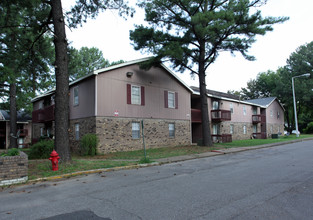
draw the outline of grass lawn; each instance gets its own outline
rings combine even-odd
[[[91,170],[96,169],[117,167],[138,164],[140,159],[144,157],[144,150],[139,150],[135,151],[121,152],[112,153],[90,157],[73,156],[71,164],[59,164],[59,171],[52,171],[50,160],[29,160],[29,171],[28,175],[30,180],[38,178],[46,177],[70,173],[80,171]],[[162,148],[146,149],[147,157],[152,161],[158,159],[176,156],[197,154],[211,151],[212,150],[225,148],[254,146],[287,141],[312,137],[313,135],[301,135],[298,139],[295,135],[285,136],[276,139],[258,139],[240,140],[227,143],[216,144],[212,147],[188,146],[164,147]]]
[[[59,164],[59,170],[57,171],[52,171],[51,161],[47,160],[29,160],[29,164],[28,175],[29,180],[59,175],[71,173],[81,171],[91,170],[104,168],[108,168],[124,166],[135,164],[138,162],[130,161],[117,161],[99,160],[95,160],[77,159],[73,158],[72,163],[68,164]]]
[[[236,140],[232,142],[228,143],[225,143],[215,144],[216,147],[230,148],[233,147],[242,147],[255,146],[259,145],[275,143],[289,141],[293,140],[306,138],[313,137],[313,135],[301,135],[301,136],[297,138],[296,135],[290,135],[288,136],[281,136],[280,138],[276,139],[256,139],[240,140]]]

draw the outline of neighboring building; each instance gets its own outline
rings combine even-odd
[[[31,125],[31,117],[27,114],[21,111],[17,111],[17,134],[13,136],[17,137],[17,142],[19,147],[21,148],[27,146],[31,143],[31,131],[32,133]],[[10,142],[9,144],[10,136],[10,116],[9,111],[4,110],[0,110],[0,149],[8,149]]]
[[[142,128],[141,124],[143,120],[145,144],[150,147],[184,145],[200,142],[202,138],[199,88],[189,87],[185,84],[172,72],[162,64],[149,70],[140,69],[139,64],[147,60],[145,58],[98,70],[82,78],[70,83],[70,92],[69,113],[70,125],[69,133],[71,150],[76,152],[79,148],[79,142],[83,135],[89,133],[96,133],[100,140],[99,151],[103,153],[109,152],[142,149]],[[238,96],[215,91],[207,90],[208,106],[212,137],[214,142],[229,142],[233,140],[271,137],[271,134],[283,133],[284,117],[284,110],[276,98],[269,98],[256,100],[240,101]],[[54,90],[33,99],[33,138],[35,142],[42,136],[54,137]]]
[[[79,141],[84,134],[91,133],[96,133],[100,140],[99,149],[100,152],[109,152],[142,149],[142,130],[141,121],[143,121],[144,127],[144,135],[146,146],[153,147],[184,145],[191,144],[191,108],[190,103],[192,90],[181,81],[166,66],[162,64],[158,67],[153,67],[149,70],[143,70],[139,68],[139,64],[148,59],[141,59],[98,70],[82,78],[75,81],[70,84],[70,101],[69,105],[70,109],[70,146],[73,151],[77,151],[79,147]],[[32,99],[33,105],[33,138],[38,140],[41,136],[54,136],[54,91],[52,91]]]
[[[212,137],[214,142],[229,142],[233,140],[248,139],[253,138],[264,139],[272,136],[272,134],[282,134],[284,130],[284,109],[277,99],[274,97],[252,100],[240,101],[239,96],[229,94],[210,90],[207,90],[208,107]],[[191,87],[194,91],[191,99],[192,127],[192,142],[196,143],[202,140],[201,113],[200,98],[199,89],[195,87]]]

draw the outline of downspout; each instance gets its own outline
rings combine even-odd
[[[95,118],[97,115],[97,75],[95,75],[95,107],[94,105],[95,109]]]

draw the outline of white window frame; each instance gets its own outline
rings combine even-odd
[[[140,139],[140,122],[132,122],[132,139]]]
[[[75,124],[74,125],[74,130],[75,136],[75,140],[79,140],[80,136],[79,134],[80,132],[80,128],[78,123],[77,123]]]
[[[270,116],[273,117],[273,110],[270,110]]]
[[[175,92],[168,91],[168,108],[175,108]],[[172,99],[171,97],[172,95]]]
[[[175,136],[175,125],[176,124],[172,123],[167,124],[169,125],[169,136],[170,138],[174,138]]]
[[[246,106],[243,106],[243,115],[246,115],[247,113]]]
[[[137,105],[141,105],[141,86],[133,85],[131,85],[131,104]],[[134,91],[135,93],[135,88],[138,89],[139,94],[135,94]],[[138,96],[138,100],[137,102],[137,98]]]
[[[247,126],[245,124],[243,127],[243,134],[247,134]]]
[[[73,105],[75,106],[79,105],[79,87],[77,86],[73,88]]]

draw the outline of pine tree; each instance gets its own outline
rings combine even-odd
[[[284,22],[287,18],[262,17],[260,11],[256,8],[265,2],[261,0],[189,0],[185,1],[177,0],[170,1],[164,0],[146,0],[140,2],[140,6],[145,9],[146,14],[145,19],[148,22],[149,28],[142,25],[136,26],[135,30],[130,32],[130,37],[136,50],[143,50],[155,54],[155,57],[145,65],[149,66],[165,60],[171,62],[175,68],[182,72],[186,70],[198,75],[199,81],[202,119],[202,127],[203,145],[208,146],[212,145],[210,134],[210,127],[208,113],[208,104],[206,94],[206,72],[209,66],[214,63],[221,51],[228,51],[232,53],[239,52],[248,60],[254,60],[254,57],[247,53],[249,48],[255,40],[255,35],[263,35],[268,31],[273,30],[272,25],[277,23]],[[252,7],[255,12],[252,14]]]

